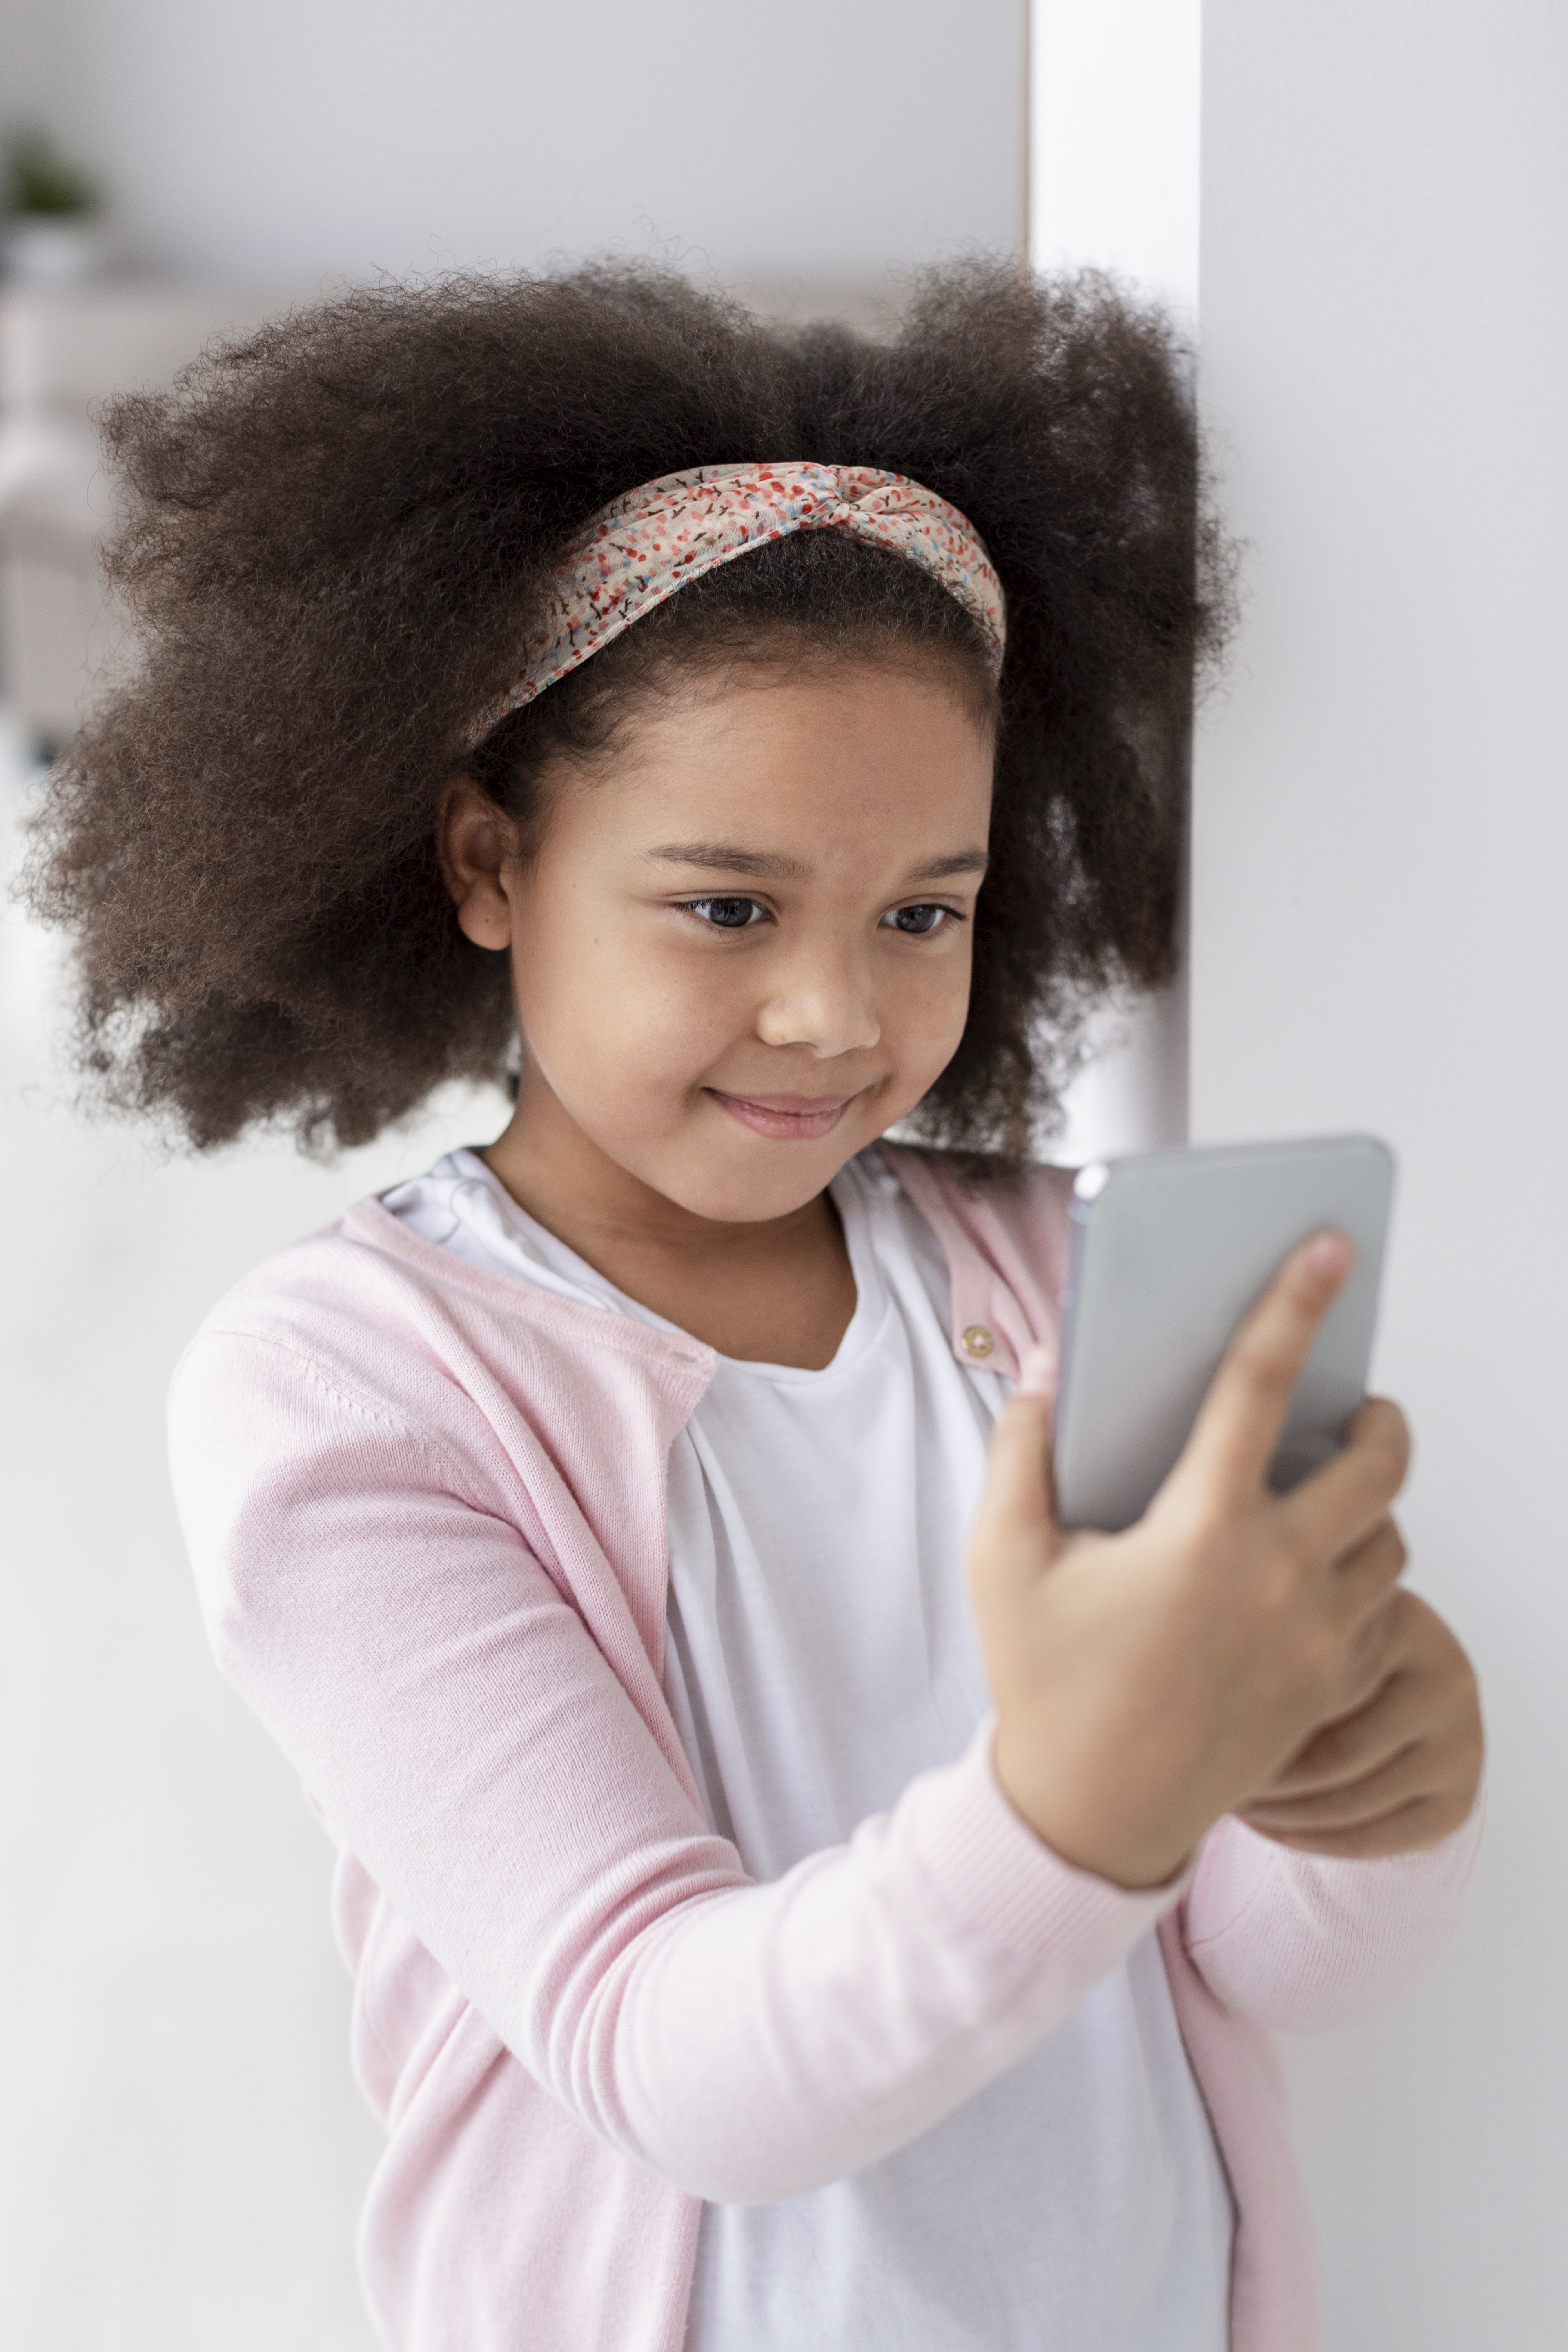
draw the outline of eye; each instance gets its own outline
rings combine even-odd
[[[710,927],[731,929],[750,929],[756,921],[767,919],[767,909],[757,900],[748,897],[724,896],[700,898],[684,902],[681,908]]]
[[[892,909],[881,918],[881,925],[911,936],[923,937],[931,935],[942,928],[944,919],[954,922],[963,919],[955,909],[942,905],[922,903]]]

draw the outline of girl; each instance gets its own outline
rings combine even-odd
[[[891,344],[775,332],[671,279],[626,271],[362,294],[278,324],[109,419],[130,505],[110,567],[143,631],[142,667],[71,748],[57,780],[41,895],[83,935],[88,1057],[119,1101],[174,1116],[200,1149],[270,1118],[321,1144],[363,1140],[449,1076],[516,1073],[511,1122],[262,1267],[213,1313],[175,1378],[174,1474],[217,1657],[294,1761],[340,1848],[336,1922],[355,1981],[354,2064],[388,2135],[361,2237],[367,2296],[396,2352],[1303,2351],[1316,2340],[1308,2238],[1265,2030],[1357,2018],[1415,1975],[1444,1938],[1471,1864],[1480,1743],[1473,1680],[1452,1634],[1398,1582],[1405,1429],[1393,1405],[1369,1404],[1342,1457],[1283,1498],[1264,1479],[1293,1375],[1348,1261],[1331,1234],[1292,1257],[1230,1354],[1182,1464],[1142,1525],[1113,1538],[1056,1529],[1047,1463],[1066,1177],[1023,1157],[1083,999],[1168,968],[1179,822],[1176,774],[1193,663],[1215,636],[1215,546],[1196,524],[1194,435],[1163,329],[1093,283],[1044,288],[980,265],[932,279]]]

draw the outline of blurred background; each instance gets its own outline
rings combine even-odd
[[[1568,2042],[1561,2023],[1568,1591],[1563,1486],[1568,804],[1563,733],[1567,17],[1529,0],[641,0],[563,13],[530,0],[311,0],[247,12],[165,0],[0,0],[0,820],[9,873],[40,760],[68,734],[115,636],[93,573],[109,506],[89,412],[114,386],[163,380],[210,336],[347,281],[451,267],[535,267],[595,251],[657,255],[781,315],[879,320],[912,266],[975,248],[1112,267],[1169,305],[1192,333],[1231,526],[1247,543],[1247,615],[1228,681],[1203,712],[1194,752],[1190,973],[1158,1004],[1111,1008],[1053,1152],[1369,1127],[1393,1140],[1403,1171],[1378,1378],[1410,1403],[1422,1447],[1407,1510],[1416,1580],[1455,1619],[1482,1664],[1494,1742],[1491,1845],[1458,1946],[1390,2018],[1289,2056],[1329,2274],[1330,2352],[1563,2352]],[[353,2218],[377,2142],[346,2069],[347,1988],[326,1927],[330,1856],[289,1772],[209,1664],[162,1466],[162,1394],[179,1348],[224,1287],[269,1249],[502,1120],[499,1100],[443,1098],[409,1131],[323,1169],[266,1139],[194,1166],[77,1117],[63,1048],[60,953],[8,904],[0,918],[0,1181],[5,1224],[0,1819],[8,1926],[0,1959],[0,2341],[23,2352],[372,2352],[352,2270]]]

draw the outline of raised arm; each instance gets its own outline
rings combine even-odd
[[[533,2074],[604,2137],[697,2195],[735,2202],[786,2198],[857,2169],[915,2137],[994,2077],[1057,2022],[1175,1898],[1175,1888],[1131,1895],[1058,1861],[1023,1824],[995,1785],[987,1729],[960,1761],[913,1782],[893,1811],[767,1886],[747,1881],[733,1848],[711,1833],[578,1615],[487,1491],[482,1471],[271,1339],[208,1332],[184,1360],[171,1405],[174,1481],[218,1662],[302,1774],[332,1826],[440,1965]]]

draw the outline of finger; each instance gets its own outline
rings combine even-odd
[[[1349,1723],[1379,1700],[1387,1685],[1401,1675],[1426,1689],[1430,1680],[1423,1657],[1425,1618],[1431,1613],[1405,1586],[1396,1583],[1368,1608],[1354,1601],[1349,1615],[1350,1631],[1342,1669],[1340,1703],[1326,1712],[1318,1728],[1319,1734]],[[1457,1681],[1474,1680],[1468,1661],[1449,1636],[1458,1667]]]
[[[1319,1729],[1258,1794],[1258,1802],[1289,1800],[1346,1786],[1379,1769],[1429,1727],[1429,1704],[1420,1679],[1396,1668],[1383,1677],[1370,1700],[1343,1717]]]
[[[1408,1742],[1372,1769],[1340,1785],[1289,1797],[1271,1795],[1250,1801],[1239,1816],[1257,1828],[1313,1833],[1362,1825],[1415,1799],[1430,1795],[1443,1776],[1428,1741],[1419,1738]]]
[[[972,1575],[993,1584],[999,1577],[1033,1580],[1044,1558],[1053,1556],[1059,1540],[1055,1518],[1051,1461],[1055,1396],[1056,1360],[1049,1350],[1035,1348],[1025,1359],[1016,1390],[998,1419],[989,1446],[984,1486],[972,1540]]]
[[[1248,1802],[1265,1805],[1333,1790],[1364,1780],[1411,1746],[1423,1742],[1431,1755],[1479,1773],[1484,1738],[1475,1671],[1467,1654],[1442,1619],[1418,1596],[1401,1587],[1357,1640],[1373,1682],[1362,1704],[1349,1706],[1318,1728]]]
[[[1352,1421],[1343,1450],[1282,1497],[1281,1513],[1310,1551],[1336,1559],[1350,1550],[1385,1514],[1407,1476],[1411,1450],[1410,1432],[1402,1411],[1388,1399],[1368,1399]]]
[[[1351,1551],[1333,1564],[1334,1600],[1343,1622],[1352,1625],[1387,1608],[1408,1562],[1408,1550],[1396,1522],[1387,1515]]]
[[[1475,1799],[1458,1794],[1415,1799],[1373,1820],[1346,1828],[1322,1832],[1260,1830],[1259,1833],[1291,1850],[1325,1857],[1370,1860],[1427,1850],[1439,1843],[1468,1818]]]
[[[1399,1596],[1397,1591],[1378,1608],[1353,1622],[1342,1636],[1343,1646],[1337,1670],[1331,1672],[1325,1695],[1331,1697],[1322,1717],[1323,1724],[1350,1718],[1373,1703],[1399,1664],[1392,1616]]]
[[[1320,1233],[1289,1256],[1232,1339],[1206,1395],[1186,1448],[1169,1483],[1173,1486],[1192,1481],[1218,1482],[1227,1493],[1237,1494],[1261,1486],[1276,1450],[1295,1384],[1321,1323],[1354,1263],[1352,1244],[1342,1234]]]

